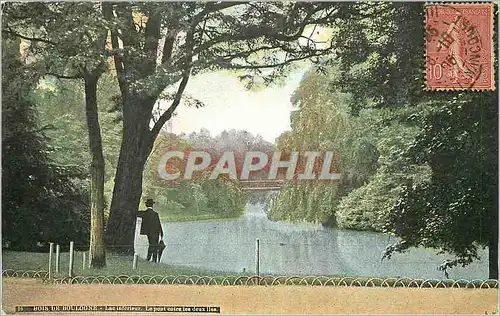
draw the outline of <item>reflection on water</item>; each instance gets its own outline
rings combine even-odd
[[[414,249],[405,253],[395,253],[390,260],[380,261],[382,250],[390,243],[395,241],[393,237],[379,233],[365,232],[328,228],[310,224],[296,224],[269,221],[261,208],[249,205],[244,215],[240,218],[234,220],[167,223],[162,223],[167,247],[162,258],[162,262],[173,265],[186,266],[204,269],[228,272],[255,272],[255,239],[260,238],[260,274],[287,275],[337,275],[389,277],[404,276],[423,278],[443,278],[443,273],[437,270],[437,266],[445,259],[453,259],[448,255],[436,255],[434,250],[426,249]],[[450,278],[485,279],[488,275],[488,258],[487,251],[480,251],[483,260],[471,264],[465,268],[457,267],[450,270]],[[136,235],[136,251],[141,257],[145,257],[147,252],[147,237]]]

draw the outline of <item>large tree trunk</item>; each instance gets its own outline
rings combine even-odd
[[[115,68],[123,102],[123,135],[120,153],[115,178],[115,183],[108,222],[106,230],[106,246],[111,250],[129,254],[133,253],[136,215],[142,193],[143,171],[147,158],[151,151],[155,139],[164,123],[170,118],[178,105],[190,75],[193,44],[194,27],[200,22],[204,15],[199,15],[200,19],[191,23],[193,29],[188,31],[186,38],[187,51],[182,79],[173,101],[168,110],[161,115],[154,127],[150,131],[150,121],[154,104],[165,87],[165,83],[156,81],[150,82],[156,76],[155,72],[157,65],[157,52],[160,47],[163,53],[161,60],[162,66],[166,66],[170,61],[177,32],[170,32],[177,27],[169,26],[169,35],[164,44],[160,45],[162,23],[160,13],[149,15],[144,31],[144,43],[141,43],[141,38],[131,34],[138,34],[134,26],[131,6],[103,2],[102,8],[105,19],[110,22],[110,37],[113,50],[118,53],[113,54]],[[140,55],[120,53],[119,36],[122,41],[122,48],[126,51],[130,48],[145,53]],[[144,88],[141,83],[149,82]],[[119,35],[120,31],[128,36]]]
[[[115,182],[106,233],[106,243],[109,250],[116,252],[128,254],[132,254],[134,249],[135,224],[136,216],[142,192],[143,163],[134,147],[137,147],[137,141],[128,140],[124,140],[122,144],[115,177]]]
[[[147,106],[152,100],[141,100],[137,98],[131,100],[124,100],[124,105],[123,136],[115,178],[115,182],[106,233],[106,243],[108,250],[115,252],[127,254],[133,254],[134,250],[134,242],[136,217],[142,193],[143,175],[144,167],[148,156],[151,150],[154,140],[149,129],[150,108],[153,106]],[[137,104],[126,104],[129,102],[134,102]],[[137,103],[142,105],[138,107]]]
[[[97,103],[97,86],[98,76],[85,76],[85,89],[86,111],[90,147],[92,159],[91,164],[91,227],[90,250],[90,268],[102,268],[106,266],[104,240],[104,186],[105,164],[102,148],[102,139],[101,137]]]

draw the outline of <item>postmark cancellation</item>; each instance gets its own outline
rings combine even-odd
[[[493,62],[494,55],[493,42],[493,15],[494,10],[493,3],[463,3],[425,4],[425,76],[426,90],[495,90],[495,86]]]

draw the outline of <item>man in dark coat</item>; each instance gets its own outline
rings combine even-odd
[[[151,199],[147,199],[145,204],[147,208],[145,211],[138,212],[138,216],[142,218],[141,233],[143,235],[147,235],[149,244],[147,258],[148,262],[152,258],[152,262],[157,262],[158,256],[159,244],[159,240],[163,239],[163,232],[158,213],[153,210],[153,206],[155,202]]]

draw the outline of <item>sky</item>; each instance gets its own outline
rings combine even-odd
[[[200,109],[180,105],[176,112],[177,116],[172,119],[172,132],[176,134],[198,131],[202,128],[208,129],[215,136],[224,130],[235,129],[243,129],[255,135],[259,134],[268,141],[274,143],[276,138],[283,132],[290,129],[290,111],[294,110],[290,100],[291,95],[298,86],[303,75],[310,68],[310,63],[304,61],[299,64],[297,70],[289,75],[284,85],[271,87],[257,91],[250,91],[246,90],[235,74],[231,74],[227,72],[211,73],[206,73],[190,78],[185,93],[203,102],[206,106]],[[332,33],[331,29],[315,26],[308,26],[304,31],[304,35],[318,41],[324,41],[328,43]],[[161,104],[162,109],[168,107],[168,103]],[[318,48],[324,48],[324,44],[319,44]]]
[[[172,119],[172,132],[176,134],[198,131],[202,128],[208,129],[215,136],[224,130],[237,129],[243,129],[255,135],[259,134],[265,139],[273,143],[278,136],[286,130],[290,130],[290,113],[294,108],[290,102],[290,98],[293,92],[298,86],[306,68],[292,72],[283,86],[274,86],[256,91],[248,91],[236,76],[226,72],[201,74],[191,78],[186,89],[186,93],[204,103],[205,107],[201,108],[189,107],[181,104],[176,111],[177,115]]]

